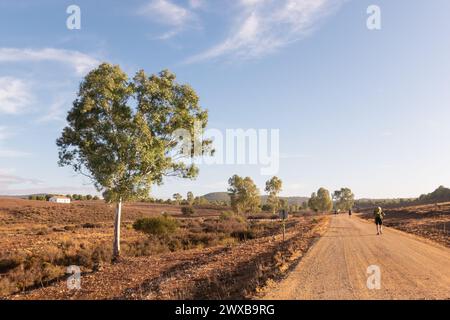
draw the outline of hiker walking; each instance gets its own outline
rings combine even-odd
[[[352,209],[350,208],[348,212],[350,218],[352,215]]]
[[[375,222],[377,230],[377,235],[383,234],[382,233],[382,229],[383,221],[385,214],[380,206],[374,209]]]

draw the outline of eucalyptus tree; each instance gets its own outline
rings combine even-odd
[[[194,195],[190,190],[188,193],[187,191],[187,195],[186,199],[188,203],[189,206],[192,206],[194,203],[195,199]]]
[[[272,212],[275,213],[279,208],[280,210],[280,200],[278,196],[282,189],[282,180],[275,176],[266,182],[265,188],[265,192],[269,193],[268,194],[268,198],[267,201],[271,208],[272,208]]]
[[[317,192],[318,193],[312,193],[312,194],[308,202],[308,207],[313,210],[317,212],[326,212],[331,210],[333,206],[333,202],[330,194],[328,190],[324,188],[320,188]]]
[[[355,197],[351,189],[347,188],[341,188],[340,190],[334,191],[333,196],[333,200],[334,198],[336,208],[338,209],[347,211],[351,209],[354,205],[355,201]]]
[[[228,182],[229,184],[228,193],[230,197],[232,209],[237,213],[252,213],[259,212],[260,210],[261,199],[259,190],[251,178],[247,177],[243,178],[237,175],[232,176]]]
[[[67,117],[68,123],[57,140],[60,166],[71,166],[78,173],[90,178],[98,191],[103,193],[103,197],[107,202],[116,204],[113,252],[115,259],[120,255],[120,230],[122,202],[147,198],[153,185],[163,184],[163,177],[170,176],[193,179],[198,175],[198,169],[191,159],[195,157],[213,153],[211,140],[203,139],[198,133],[206,128],[208,117],[207,111],[201,108],[197,94],[189,85],[177,83],[175,75],[167,70],[148,76],[142,69],[131,79],[123,72],[119,66],[103,63],[87,74],[80,85],[77,97]],[[192,137],[193,145],[186,145],[186,137],[180,137],[180,131],[189,133]]]

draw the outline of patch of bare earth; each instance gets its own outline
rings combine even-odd
[[[296,223],[288,230],[284,243],[281,235],[263,237],[230,246],[221,246],[162,254],[148,257],[125,257],[118,263],[105,265],[103,270],[81,276],[81,290],[69,290],[64,280],[47,287],[7,297],[11,299],[245,299],[251,298],[269,283],[283,277],[301,258],[318,237],[324,232],[328,224],[328,217],[303,217],[293,219]]]

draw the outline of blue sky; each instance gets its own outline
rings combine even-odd
[[[200,96],[202,106],[210,111],[209,127],[219,129],[279,129],[281,154],[279,176],[284,182],[283,195],[308,195],[322,186],[334,190],[343,186],[351,187],[358,197],[410,197],[431,191],[440,184],[450,185],[450,128],[447,124],[450,114],[450,2],[443,0],[426,1],[340,0],[221,0],[71,1],[0,1],[0,194],[21,194],[35,192],[94,193],[94,188],[70,169],[58,167],[55,142],[65,124],[65,115],[70,108],[83,75],[102,61],[118,64],[132,76],[139,68],[153,74],[167,67],[176,73],[179,81],[190,83]],[[169,197],[176,192],[184,194],[191,189],[196,194],[226,190],[227,179],[235,173],[252,177],[261,189],[269,177],[261,175],[258,165],[202,165],[197,181],[166,180],[165,186],[153,189],[156,197]],[[81,8],[81,30],[70,30],[66,27],[67,7],[74,4]],[[368,5],[378,5],[381,10],[381,30],[369,30],[366,26]]]

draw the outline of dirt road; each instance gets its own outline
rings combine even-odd
[[[374,224],[355,217],[350,218],[346,215],[332,217],[328,231],[315,245],[308,253],[290,275],[266,295],[264,299],[423,299],[450,299],[450,249],[438,245],[392,229],[385,228],[383,235],[377,237]],[[368,277],[372,285],[376,284],[376,273],[367,273],[368,266],[378,266],[380,271],[380,289],[368,289]]]

